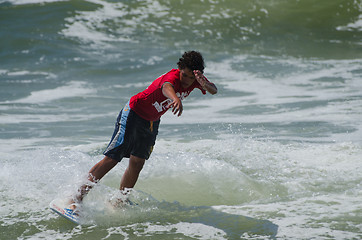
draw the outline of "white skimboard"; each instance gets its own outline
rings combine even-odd
[[[79,215],[76,213],[71,209],[69,209],[69,204],[67,200],[58,199],[54,199],[50,204],[50,209],[52,210],[61,216],[67,219],[76,224],[80,224],[79,219]]]

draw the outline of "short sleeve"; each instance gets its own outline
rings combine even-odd
[[[167,73],[168,74],[163,75],[162,80],[160,82],[160,86],[162,89],[162,87],[166,82],[170,83],[174,88],[177,84],[177,79],[179,78],[179,74],[177,74],[177,71],[171,71]]]

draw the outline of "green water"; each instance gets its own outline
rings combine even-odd
[[[362,239],[361,171],[362,55],[362,1],[352,0],[176,0],[103,1],[0,0],[0,239]],[[118,112],[131,96],[143,90],[157,77],[175,67],[182,52],[193,49],[202,52],[206,63],[205,75],[218,86],[219,93],[214,96],[193,92],[184,102],[184,111],[180,119],[167,112],[162,118],[159,135],[152,156],[146,163],[132,197],[138,206],[122,209],[110,209],[108,200],[118,195],[119,182],[128,163],[127,158],[114,168],[86,197],[83,206],[83,225],[77,226],[56,215],[47,207],[53,199],[72,195],[84,179],[90,168],[102,158],[102,153],[110,138]]]

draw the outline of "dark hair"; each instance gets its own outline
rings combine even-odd
[[[189,51],[184,53],[177,64],[179,68],[179,69],[183,69],[188,68],[193,71],[194,70],[199,70],[203,73],[204,68],[205,68],[204,64],[204,60],[200,52],[194,51]]]

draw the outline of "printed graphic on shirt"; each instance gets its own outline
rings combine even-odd
[[[161,112],[167,109],[167,107],[172,101],[171,99],[168,99],[164,100],[164,101],[160,103],[156,101],[152,104],[158,112]]]
[[[173,102],[172,101],[171,99],[167,99],[165,100],[160,103],[156,101],[152,104],[158,112],[161,112],[168,109],[169,104]],[[177,91],[176,95],[181,101],[186,98],[189,94],[189,92],[182,92],[181,94],[178,92]]]

